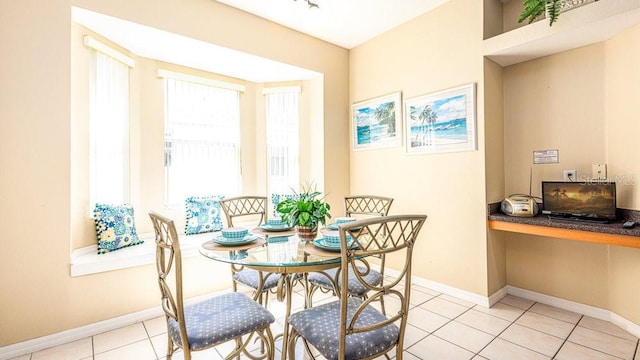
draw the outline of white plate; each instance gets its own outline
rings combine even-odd
[[[255,234],[249,233],[244,238],[238,239],[226,238],[221,235],[216,236],[211,240],[215,243],[220,245],[231,246],[242,245],[247,244],[253,242],[259,238],[259,236]]]
[[[277,225],[264,224],[260,225],[260,227],[262,230],[267,231],[278,232],[287,231],[291,229],[291,227],[285,224],[286,225]]]
[[[329,242],[325,239],[324,238],[321,238],[314,240],[314,245],[319,248],[330,251],[339,252],[341,251],[340,243],[335,243]],[[351,244],[350,242],[349,247]]]
[[[347,224],[349,223],[336,224],[338,223],[331,223],[327,225],[327,229],[328,228],[331,230],[336,230],[340,229],[337,227],[340,225]],[[352,229],[355,230],[357,230],[361,228],[362,227],[356,227]]]

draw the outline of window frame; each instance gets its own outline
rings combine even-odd
[[[241,194],[242,188],[242,170],[241,107],[241,96],[245,89],[244,85],[233,84],[211,79],[162,69],[158,69],[158,75],[164,80],[164,113],[163,150],[164,162],[163,166],[164,170],[164,206],[169,209],[176,209],[184,206],[184,198],[188,196],[206,196],[213,195],[228,196],[236,192]],[[237,113],[233,114],[238,126],[233,132],[236,139],[233,143],[235,148],[235,158],[237,162],[237,167],[236,180],[233,191],[226,189],[219,191],[214,190],[189,193],[185,193],[182,199],[177,199],[171,187],[172,185],[170,170],[167,164],[174,154],[168,154],[168,139],[170,116],[174,116],[169,112],[170,105],[169,81],[188,83],[192,85],[209,87],[218,91],[234,91],[237,98]]]

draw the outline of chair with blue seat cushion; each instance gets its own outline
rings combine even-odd
[[[154,227],[156,247],[156,264],[158,275],[158,282],[161,292],[161,304],[167,322],[168,338],[167,359],[171,359],[176,350],[182,349],[186,360],[191,359],[191,352],[207,349],[229,341],[235,341],[233,349],[226,358],[238,357],[242,354],[255,358],[274,359],[274,340],[269,326],[275,321],[274,316],[266,309],[245,294],[236,292],[220,295],[188,305],[184,305],[182,285],[182,258],[178,235],[173,221],[159,214],[153,212],[149,214]],[[246,347],[254,343],[258,339],[263,345],[250,354]]]
[[[344,197],[345,211],[346,217],[354,217],[367,218],[381,216],[387,216],[394,199],[393,198],[374,195],[354,195]],[[307,305],[311,306],[314,293],[318,290],[325,292],[333,292],[333,284],[331,280],[335,277],[336,272],[335,268],[327,271],[310,273],[308,277]],[[362,277],[371,285],[379,285],[383,283],[384,279],[384,273],[371,268],[365,271],[364,266],[368,264],[359,264],[360,272],[367,275]],[[358,297],[364,299],[368,298],[365,288],[358,282],[353,275],[353,270],[349,269],[349,284],[348,291],[350,296]],[[380,269],[384,269],[384,265],[385,257],[381,255],[381,264]],[[382,309],[384,313],[384,303],[382,303]]]
[[[396,359],[402,359],[405,329],[408,317],[411,286],[412,254],[419,233],[426,219],[426,215],[395,215],[364,219],[349,223],[340,227],[339,231],[341,240],[341,265],[339,269],[357,269],[351,274],[347,271],[339,270],[336,276],[338,300],[302,310],[290,315],[287,320],[291,329],[287,349],[290,359],[295,356],[296,344],[299,339],[312,346],[327,359],[368,359],[384,355],[388,358],[393,349]],[[394,267],[397,271],[387,279],[388,285],[371,285],[363,279],[364,275],[358,271],[358,262],[366,257],[394,253]],[[349,279],[352,275],[366,288],[370,296],[366,299],[352,297],[345,291],[340,291],[349,287]],[[385,297],[397,305],[397,310],[390,314],[385,314],[372,303]],[[347,233],[354,239],[347,244]]]
[[[267,197],[259,196],[240,196],[223,199],[219,202],[225,215],[228,227],[236,227],[242,225],[238,222],[241,218],[244,225],[250,224],[249,228],[255,228],[261,224],[266,220],[267,206]],[[232,281],[233,292],[237,291],[237,283],[246,286],[253,290],[254,299],[267,307],[268,301],[268,291],[277,287],[279,275],[271,273],[266,273],[251,269],[246,269],[242,267],[231,265],[232,275]]]

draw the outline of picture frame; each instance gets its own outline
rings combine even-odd
[[[405,118],[405,141],[407,154],[441,153],[446,152],[472,151],[477,150],[476,129],[476,94],[475,83],[469,84],[405,100],[404,106]]]
[[[396,92],[391,94],[386,95],[369,100],[353,104],[352,111],[353,149],[358,150],[400,146],[402,145],[402,113],[401,92]]]

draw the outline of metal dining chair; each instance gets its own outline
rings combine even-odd
[[[275,350],[273,336],[269,326],[275,321],[273,314],[245,294],[236,292],[220,295],[188,305],[184,304],[183,294],[182,259],[179,238],[173,221],[152,211],[149,215],[154,226],[156,249],[156,264],[161,295],[161,305],[165,315],[167,326],[168,345],[166,358],[170,360],[177,349],[183,349],[185,360],[191,359],[191,352],[204,350],[234,340],[235,344],[227,359],[238,357],[243,354],[255,359],[273,359]],[[247,350],[247,346],[252,344],[257,340],[261,341],[262,346],[252,354]]]
[[[345,208],[345,213],[348,218],[354,215],[381,216],[387,216],[394,199],[389,197],[385,197],[373,195],[356,195],[352,196],[347,196],[344,198]]]
[[[311,353],[310,344],[327,359],[372,359],[383,355],[388,359],[391,351],[395,349],[395,359],[402,359],[404,335],[410,306],[409,302],[411,287],[412,254],[419,233],[426,219],[426,215],[393,215],[360,220],[350,223],[339,228],[341,250],[341,266],[334,279],[339,285],[337,289],[347,289],[350,275],[343,269],[359,269],[360,262],[370,256],[384,255],[394,253],[394,269],[399,269],[388,275],[388,285],[372,285],[364,280],[365,273],[353,270],[353,275],[366,287],[370,295],[367,299],[352,297],[345,291],[337,290],[339,299],[332,302],[305,309],[290,315],[287,320],[291,329],[287,345],[290,360],[295,357],[297,339],[303,339],[307,352]],[[383,298],[387,298],[387,303],[395,305],[389,314],[385,314],[371,303]]]
[[[394,199],[389,197],[385,197],[373,195],[356,195],[344,197],[345,213],[347,217],[359,216],[366,217],[370,217],[387,216]],[[311,306],[314,293],[318,290],[325,292],[334,292],[334,285],[330,279],[335,278],[336,269],[332,269],[327,271],[311,273],[308,276],[308,286],[306,303]],[[384,283],[384,277],[385,257],[383,253],[380,256],[380,271],[361,265],[359,270],[362,274],[366,269],[366,275],[362,276],[363,280],[372,285],[379,285]],[[352,269],[349,269],[348,295],[351,296],[366,299],[368,290],[356,277]],[[384,303],[382,303],[382,310],[384,314]]]
[[[267,208],[267,197],[259,196],[238,196],[220,200],[220,204],[225,216],[228,227],[234,227],[239,224],[237,220],[241,219],[245,222],[258,226],[266,220]],[[268,294],[269,290],[276,288],[280,277],[276,274],[263,272],[234,265],[231,265],[233,291],[237,292],[237,284],[244,285],[252,290],[254,299],[266,307],[268,304]]]

